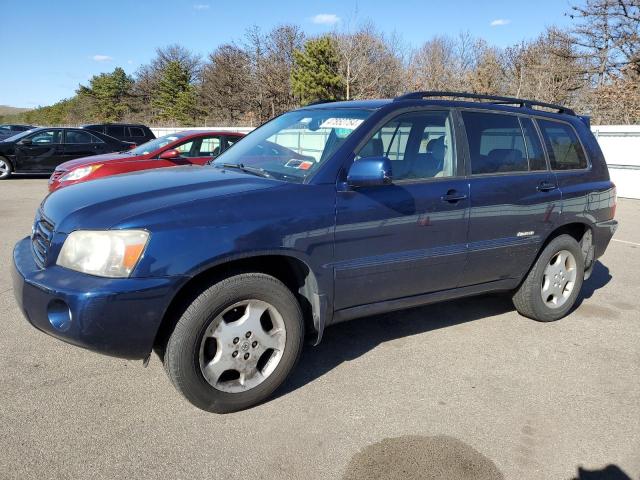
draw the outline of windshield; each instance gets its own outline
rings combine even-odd
[[[32,133],[37,129],[32,129],[25,131],[4,139],[3,141],[9,142],[13,141],[17,141],[31,133]]]
[[[175,141],[188,135],[189,132],[180,132],[166,135],[147,142],[133,149],[126,151],[133,155],[145,155],[155,151]]]
[[[308,176],[315,172],[344,142],[348,137],[373,111],[368,110],[354,109],[319,109],[294,111],[284,114],[252,132],[231,148],[218,157],[211,165],[220,167],[238,165],[260,170],[277,179],[301,183]]]

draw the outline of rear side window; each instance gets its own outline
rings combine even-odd
[[[122,137],[126,135],[125,132],[125,127],[123,126],[107,126],[106,129],[106,134],[110,136],[117,137]]]
[[[141,128],[137,127],[129,127],[130,136],[133,137],[145,137],[144,132]]]
[[[555,170],[561,170],[582,169],[587,168],[588,164],[584,151],[574,130],[570,125],[565,123],[545,120],[538,120],[547,148],[550,160],[551,168]]]
[[[87,132],[83,131],[66,131],[65,144],[86,144],[91,143],[94,136]]]
[[[529,164],[527,156],[527,150],[523,133],[518,117],[514,115],[506,115],[490,113],[464,111],[462,114],[467,135],[471,160],[472,174],[487,174],[507,172],[529,172]]]

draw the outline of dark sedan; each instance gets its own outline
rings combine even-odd
[[[53,128],[45,127],[32,129],[10,137],[0,143],[0,180],[8,178],[14,173],[52,173],[58,165],[67,161],[82,157],[131,149],[133,144],[119,140],[101,133],[75,128]]]

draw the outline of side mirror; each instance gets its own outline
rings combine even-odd
[[[33,142],[32,139],[24,139],[19,142],[22,145],[28,146],[32,145]]]
[[[355,187],[378,186],[387,185],[392,183],[392,170],[389,158],[382,156],[377,157],[367,157],[359,159],[352,164],[347,175],[347,182],[350,187]]]
[[[167,160],[174,160],[178,159],[182,156],[181,155],[179,151],[175,149],[170,149],[161,153],[158,158],[160,159]]]

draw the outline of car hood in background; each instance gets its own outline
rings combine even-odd
[[[202,201],[215,203],[217,198],[280,186],[281,182],[255,176],[245,173],[219,169],[214,167],[199,167],[188,166],[166,169],[151,170],[103,178],[70,186],[54,192],[45,199],[42,205],[43,214],[56,225],[56,231],[68,233],[76,229],[107,229],[123,223],[126,219],[169,207],[173,209],[185,204]]]
[[[55,169],[58,170],[69,171],[79,167],[101,163],[103,164],[107,162],[112,163],[118,163],[141,159],[143,155],[130,155],[127,153],[119,153],[109,153],[79,158],[62,163]]]

